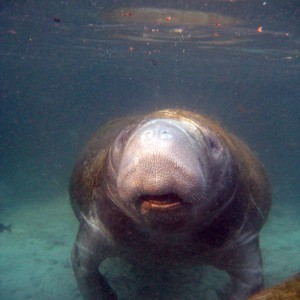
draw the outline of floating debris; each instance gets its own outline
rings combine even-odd
[[[264,27],[260,26],[257,28],[257,32],[262,33],[263,32],[263,28]]]
[[[153,57],[152,59],[151,57],[150,62],[154,67],[158,67],[158,63]]]
[[[54,17],[51,19],[55,22],[59,22],[60,24],[61,20],[62,19],[55,17]]]

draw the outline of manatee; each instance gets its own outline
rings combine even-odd
[[[189,111],[177,109],[166,109],[143,115],[113,120],[101,127],[86,146],[75,165],[70,182],[70,199],[74,212],[80,223],[72,254],[72,265],[80,292],[85,299],[118,299],[117,292],[112,289],[106,279],[99,271],[99,266],[106,258],[120,256],[135,264],[148,265],[155,269],[162,266],[206,264],[225,271],[229,274],[232,283],[228,296],[229,300],[243,300],[262,289],[263,285],[262,261],[259,244],[259,232],[267,218],[271,203],[271,192],[269,182],[263,167],[244,143],[217,123],[204,115]]]

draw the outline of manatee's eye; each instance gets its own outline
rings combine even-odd
[[[218,141],[216,136],[212,135],[211,135],[209,136],[208,137],[208,146],[209,146],[211,150],[215,151],[219,151],[221,146],[220,147],[220,142]]]
[[[207,137],[207,146],[210,150],[212,157],[217,160],[222,159],[222,158],[224,154],[224,149],[222,145],[217,136],[213,134],[209,134]]]
[[[210,139],[209,141],[209,145],[211,149],[218,149],[218,146],[215,140]]]

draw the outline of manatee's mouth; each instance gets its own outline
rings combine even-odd
[[[143,195],[139,197],[140,208],[142,213],[145,213],[150,210],[171,210],[179,208],[183,203],[183,200],[177,195],[173,193],[168,193],[170,194],[158,195]]]

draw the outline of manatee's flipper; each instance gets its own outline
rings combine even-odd
[[[92,230],[85,225],[81,225],[79,229],[76,241],[75,241],[72,253],[72,263],[74,272],[78,285],[80,291],[85,300],[114,300],[118,299],[116,295],[104,277],[99,271],[98,268],[101,262],[106,258],[107,249],[106,245],[103,245],[103,240],[99,234],[99,231]]]
[[[236,247],[232,247],[222,258],[221,268],[228,272],[232,281],[232,288],[228,300],[245,300],[255,293],[261,290],[264,284],[263,275],[262,261],[259,243],[259,239],[257,234],[245,234],[237,242]]]

